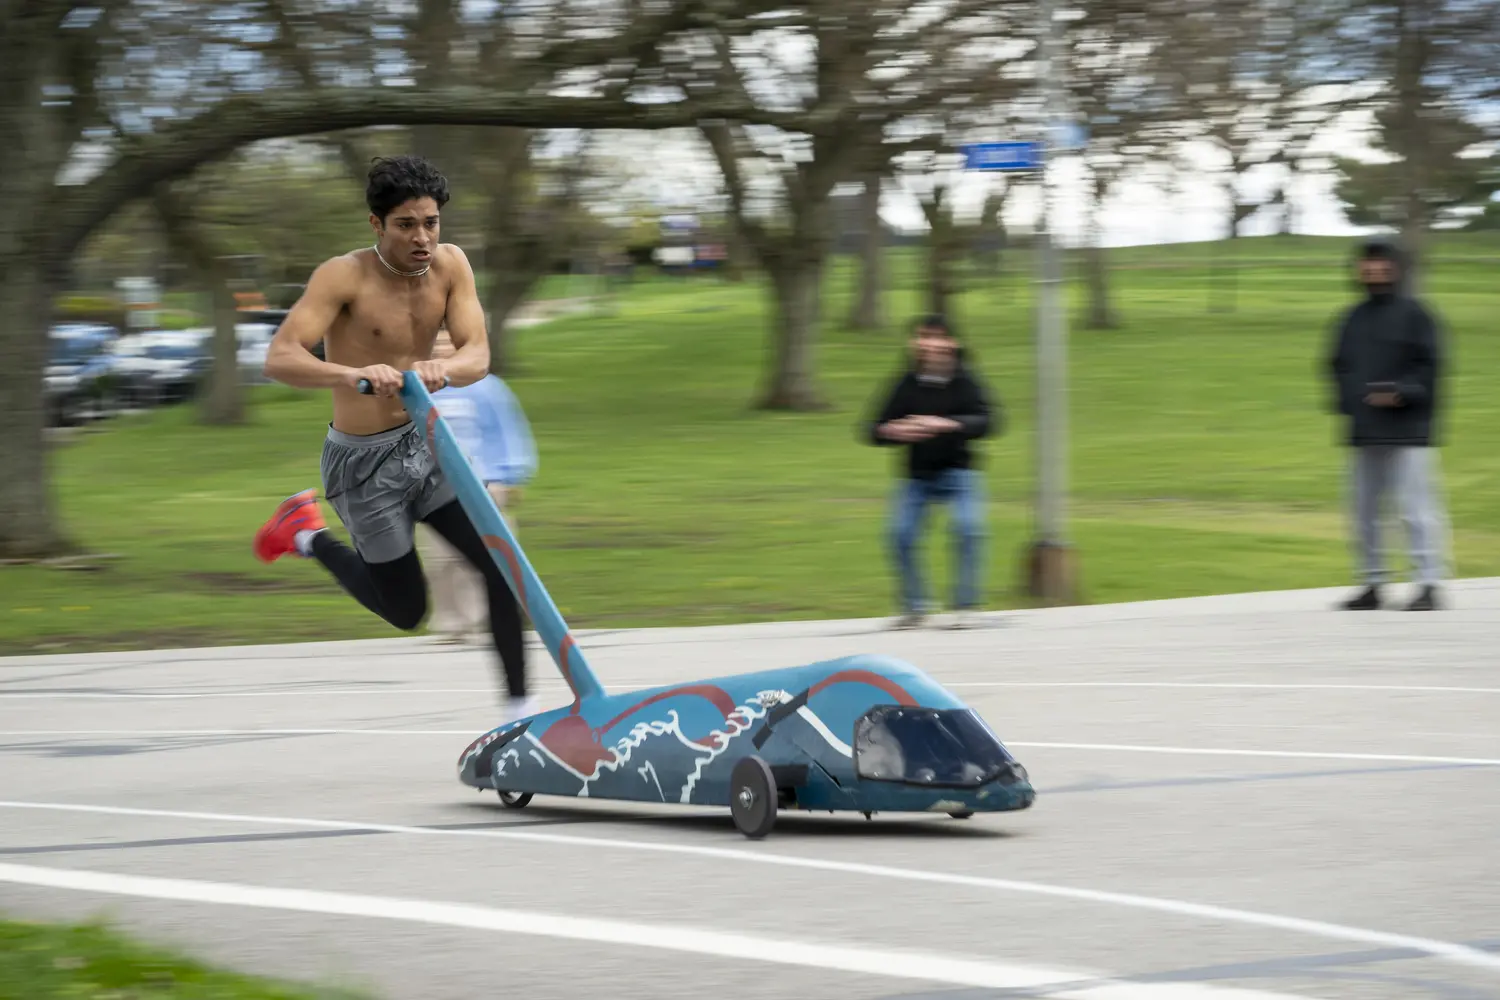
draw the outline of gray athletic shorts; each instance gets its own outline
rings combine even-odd
[[[366,562],[380,563],[394,560],[413,550],[415,523],[456,499],[456,493],[443,474],[424,436],[413,421],[373,435],[354,436],[329,427],[320,462],[325,495],[349,532],[356,550]]]

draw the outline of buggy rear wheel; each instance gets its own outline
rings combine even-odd
[[[501,802],[505,807],[515,809],[524,808],[532,799],[533,793],[525,793],[500,790],[498,794]]]

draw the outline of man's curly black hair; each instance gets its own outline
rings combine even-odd
[[[444,175],[424,158],[418,156],[377,157],[369,170],[366,196],[368,208],[383,224],[390,212],[403,203],[416,198],[431,197],[441,209],[450,198],[448,181]]]

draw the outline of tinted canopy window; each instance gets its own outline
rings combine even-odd
[[[967,786],[987,783],[1006,771],[1013,758],[972,709],[940,710],[894,706],[877,707],[857,722],[855,736],[856,770],[861,778],[937,786]]]

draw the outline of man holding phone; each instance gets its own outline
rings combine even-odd
[[[1404,291],[1405,261],[1396,244],[1376,238],[1361,245],[1357,274],[1366,296],[1345,313],[1336,329],[1327,363],[1337,412],[1345,416],[1346,442],[1353,450],[1352,497],[1363,590],[1341,606],[1351,610],[1371,610],[1381,607],[1381,587],[1388,581],[1380,539],[1380,512],[1387,492],[1395,492],[1407,531],[1419,590],[1406,610],[1435,610],[1438,584],[1445,576],[1447,520],[1440,494],[1434,429],[1443,359],[1437,321],[1425,305]]]
[[[951,507],[958,571],[954,597],[954,628],[975,624],[981,593],[980,570],[986,519],[983,500],[983,477],[976,442],[997,432],[1001,423],[1000,403],[987,390],[944,316],[930,315],[919,321],[910,340],[908,361],[888,389],[874,417],[861,425],[861,436],[876,446],[904,447],[890,531],[899,581],[901,611],[896,628],[915,628],[924,622],[929,610],[925,586],[917,564],[916,545],[928,507],[940,503]]]

